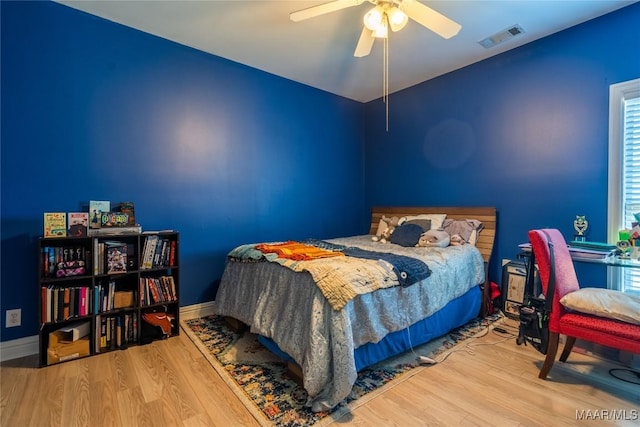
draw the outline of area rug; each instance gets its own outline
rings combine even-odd
[[[441,359],[456,346],[487,332],[490,325],[503,318],[499,313],[482,319],[476,319],[444,336],[415,348],[415,353],[409,352],[382,362],[360,372],[349,396],[329,412],[314,413],[304,405],[307,399],[307,392],[287,374],[286,363],[262,346],[255,335],[247,331],[241,334],[234,333],[225,323],[222,317],[214,315],[196,319],[181,321],[182,328],[224,380],[262,426],[294,427],[301,426],[324,427],[388,389],[404,381],[427,367],[417,363],[416,354]]]

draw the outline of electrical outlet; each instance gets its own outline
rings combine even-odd
[[[21,326],[21,309],[13,309],[11,310],[7,310],[6,313],[6,328],[13,327]]]

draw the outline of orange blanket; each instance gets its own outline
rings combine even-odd
[[[325,250],[312,245],[307,245],[293,241],[287,241],[287,242],[275,244],[260,244],[254,247],[264,253],[276,253],[280,259],[281,258],[304,261],[340,256],[344,256],[343,252]]]

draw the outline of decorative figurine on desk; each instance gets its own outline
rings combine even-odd
[[[619,253],[620,258],[629,258],[633,248],[630,243],[629,240],[619,240],[616,245]]]
[[[577,215],[573,223],[575,229],[577,233],[574,237],[574,240],[583,242],[587,240],[585,234],[588,227],[588,222],[585,215]]]

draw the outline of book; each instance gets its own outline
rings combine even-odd
[[[89,203],[89,215],[90,219],[89,228],[100,228],[101,221],[100,217],[103,212],[109,212],[111,209],[110,205],[110,201],[101,201],[91,200]]]
[[[99,268],[99,241],[96,239],[94,239],[93,244],[93,274],[96,275],[100,273]],[[91,231],[93,230],[88,230]]]
[[[71,305],[70,304],[71,292],[70,288],[64,288],[63,293],[63,309],[62,320],[66,320],[69,319],[70,315],[70,309]]]
[[[89,236],[112,235],[135,234],[141,234],[142,230],[140,225],[136,225],[134,226],[115,227],[101,228],[91,228],[87,231]]]
[[[44,237],[67,237],[67,229],[66,212],[44,212]]]
[[[122,273],[127,272],[127,244],[122,242],[105,242],[107,259],[106,257],[107,274]]]
[[[594,250],[611,251],[617,249],[617,245],[600,242],[590,241],[571,241],[568,245],[572,248],[582,248]]]
[[[572,247],[568,247],[569,251],[572,258],[577,259],[603,259],[615,254],[615,250],[598,249],[578,248]]]
[[[175,266],[175,261],[176,241],[171,241],[170,248],[169,262],[169,266]]]
[[[68,228],[68,236],[77,237],[82,237],[87,236],[87,232],[89,215],[88,212],[69,212],[67,224]]]
[[[98,270],[99,274],[104,274],[104,265],[105,255],[104,248],[105,250],[105,245],[103,242],[99,242],[98,245]]]
[[[47,287],[43,286],[41,288],[40,305],[42,306],[40,307],[41,311],[40,316],[40,323],[44,323],[49,321],[47,314],[48,302],[48,291]]]
[[[128,214],[119,212],[102,212],[100,215],[100,228],[111,227],[127,227],[129,220]]]
[[[135,211],[133,202],[121,202],[119,208],[119,212],[123,213],[128,215],[128,221],[127,226],[135,226],[136,224],[135,219],[135,215],[134,211]]]
[[[149,269],[153,268],[153,264],[155,252],[157,245],[159,239],[157,235],[151,235],[146,237],[145,242],[144,248],[144,252],[142,256],[142,264],[141,269]]]

